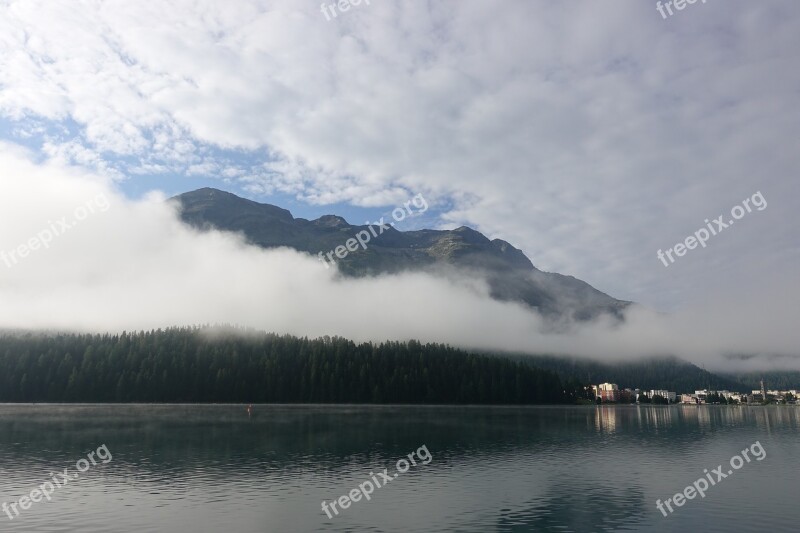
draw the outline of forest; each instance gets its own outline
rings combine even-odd
[[[444,345],[410,342],[356,343],[339,337],[311,339],[231,328],[189,327],[116,334],[95,334],[8,332],[0,334],[0,402],[24,402],[299,403],[555,404],[574,403],[584,388],[578,383],[520,361],[486,355],[473,354]]]

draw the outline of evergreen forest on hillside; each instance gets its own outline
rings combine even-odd
[[[513,360],[470,353],[444,345],[411,342],[357,343],[341,338],[310,339],[232,329],[211,329],[194,327],[116,334],[3,333],[0,337],[0,402],[165,402],[238,403],[422,403],[445,404],[539,404],[574,403],[583,387],[576,382],[559,378],[556,373]]]

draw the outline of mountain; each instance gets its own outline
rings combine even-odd
[[[498,300],[521,302],[551,319],[567,317],[579,320],[587,320],[606,313],[621,318],[621,312],[630,302],[618,300],[571,276],[545,272],[537,269],[521,250],[500,239],[490,240],[479,232],[465,226],[452,230],[423,230],[402,232],[387,226],[382,231],[376,226],[352,225],[340,216],[326,215],[314,220],[293,217],[289,211],[273,205],[258,203],[214,188],[205,188],[178,195],[170,200],[178,204],[184,222],[198,229],[215,229],[240,233],[252,244],[265,248],[288,247],[317,256],[321,252],[325,254],[341,246],[361,232],[376,234],[364,248],[359,247],[342,259],[335,258],[340,270],[346,276],[359,277],[406,271],[458,272],[487,279],[492,297]]]

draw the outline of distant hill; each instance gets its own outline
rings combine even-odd
[[[800,371],[795,371],[788,370],[784,371],[773,371],[755,372],[757,371],[737,373],[721,374],[723,376],[730,379],[734,379],[744,384],[747,391],[756,390],[760,389],[760,382],[763,378],[766,389],[778,389],[782,390],[795,389],[800,389]]]
[[[664,389],[679,393],[688,393],[703,389],[749,392],[751,388],[732,376],[724,376],[706,371],[688,362],[673,357],[646,359],[628,362],[607,363],[598,361],[566,357],[524,355],[514,359],[526,360],[533,366],[555,372],[564,379],[574,379],[582,382],[596,384],[606,382],[617,383],[621,388]]]
[[[584,321],[605,313],[621,318],[623,309],[631,303],[616,299],[571,276],[544,272],[537,269],[521,250],[500,239],[491,240],[473,229],[463,226],[453,230],[423,230],[402,232],[390,227],[369,242],[366,249],[359,248],[336,262],[345,276],[358,277],[406,271],[436,270],[440,272],[458,271],[485,278],[489,283],[492,297],[498,300],[521,302],[550,318],[569,317]],[[204,188],[176,196],[172,200],[180,205],[182,220],[198,229],[214,228],[243,234],[250,243],[265,248],[288,247],[317,256],[319,252],[327,253],[369,227],[349,224],[344,218],[329,214],[313,221],[293,217],[289,211],[273,205],[258,203],[214,188]]]

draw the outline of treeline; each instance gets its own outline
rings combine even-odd
[[[770,389],[778,389],[783,390],[800,388],[800,371],[787,370],[783,371],[748,372],[737,374],[731,374],[730,377],[743,383],[746,391],[756,390],[760,390],[760,381],[763,379],[765,383],[765,388]]]
[[[0,402],[136,402],[267,403],[426,403],[449,404],[536,404],[573,403],[581,386],[552,373],[515,360],[471,354],[445,345],[414,342],[357,343],[341,338],[308,339],[247,331],[192,328],[171,329],[113,335],[65,334],[5,334],[0,337]]]

